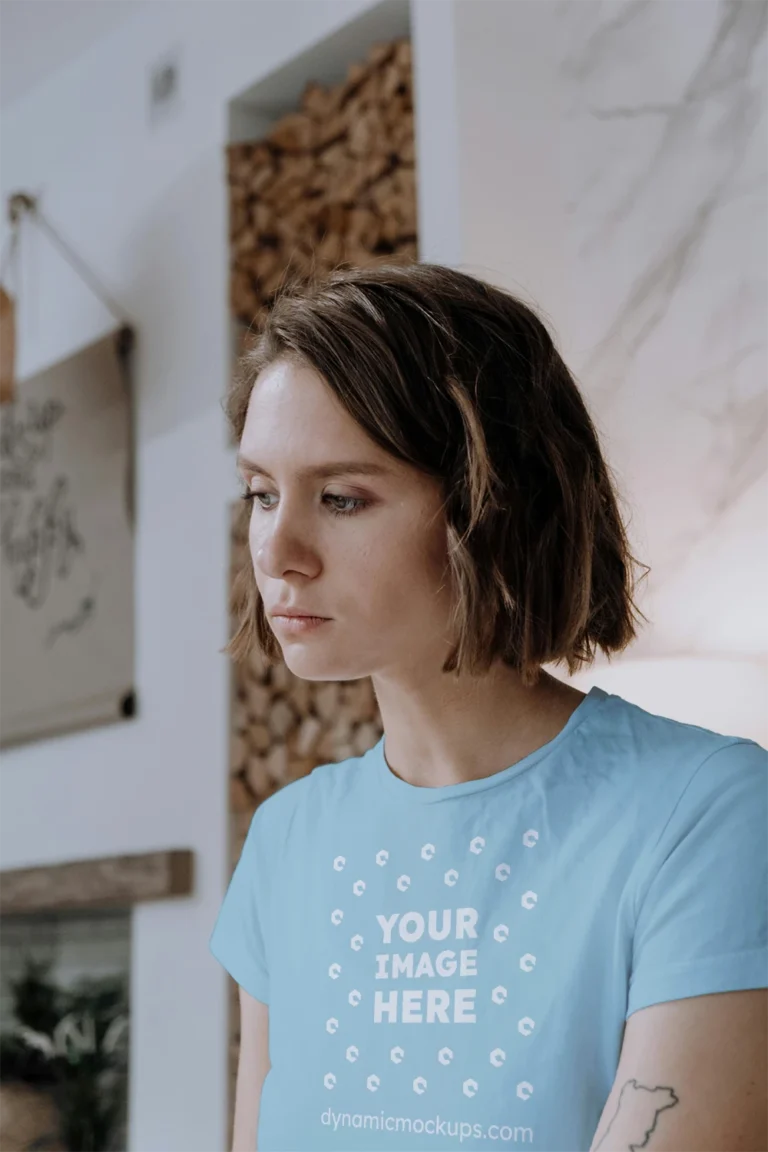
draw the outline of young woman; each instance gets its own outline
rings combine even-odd
[[[274,305],[228,399],[250,519],[251,563],[242,575],[240,625],[228,648],[238,660],[255,645],[308,681],[372,679],[386,735],[366,755],[322,766],[277,792],[257,809],[211,938],[211,950],[240,985],[242,1026],[233,1147],[237,1152],[498,1149],[752,1148],[765,1147],[765,991],[767,979],[766,753],[757,744],[655,716],[596,687],[585,695],[543,669],[560,663],[568,671],[625,648],[635,635],[634,564],[599,441],[578,389],[540,319],[515,297],[463,273],[424,265],[338,271],[319,284],[287,291]]]

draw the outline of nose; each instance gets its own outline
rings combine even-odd
[[[266,538],[260,534],[260,539],[252,542],[254,563],[265,576],[275,579],[283,578],[287,573],[298,572],[308,577],[314,577],[319,572],[321,565],[316,551],[284,524],[272,530]]]

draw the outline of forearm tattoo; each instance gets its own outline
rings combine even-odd
[[[593,1151],[597,1152],[614,1129],[620,1125],[623,1129],[627,1129],[627,1120],[631,1117],[630,1123],[636,1124],[637,1132],[632,1131],[632,1137],[627,1144],[627,1152],[653,1148],[653,1134],[658,1131],[659,1118],[662,1113],[676,1106],[679,1102],[679,1098],[672,1088],[660,1086],[650,1088],[640,1084],[634,1079],[630,1079],[622,1088],[615,1112],[604,1135]]]

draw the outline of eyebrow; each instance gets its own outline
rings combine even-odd
[[[336,477],[350,475],[385,476],[391,475],[391,469],[386,466],[364,461],[340,461],[312,466],[306,466],[297,470],[296,474],[299,479],[314,479]],[[274,477],[262,466],[239,453],[236,462],[239,469],[261,475],[274,482]]]

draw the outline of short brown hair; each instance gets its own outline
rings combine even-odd
[[[448,267],[420,263],[339,269],[319,280],[286,286],[262,320],[251,346],[241,358],[225,405],[236,442],[240,442],[251,392],[259,372],[278,359],[291,359],[314,368],[364,431],[391,455],[442,481],[450,573],[458,593],[453,624],[457,640],[442,669],[486,672],[497,659],[518,670],[525,685],[537,683],[541,664],[566,662],[569,674],[593,660],[598,646],[606,655],[623,650],[636,635],[635,620],[643,615],[633,601],[633,564],[614,485],[582,396],[543,323],[530,308],[508,292]],[[251,564],[247,562],[233,585],[233,607],[239,624],[225,651],[241,661],[256,644],[270,663],[280,658],[280,649],[264,613]]]

